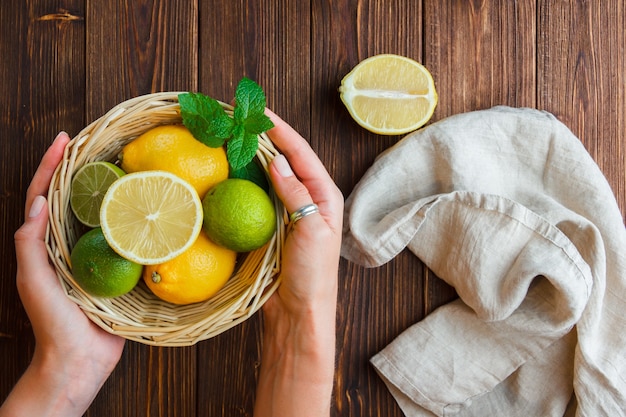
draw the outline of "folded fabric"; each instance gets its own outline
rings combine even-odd
[[[385,264],[407,247],[439,277],[455,288],[460,299],[441,307],[408,329],[370,360],[407,416],[543,416],[626,416],[626,229],[612,190],[597,165],[569,129],[546,111],[500,107],[452,116],[409,135],[378,157],[347,199],[342,257],[369,268]]]

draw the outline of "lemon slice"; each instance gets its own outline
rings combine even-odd
[[[341,99],[356,122],[367,130],[383,135],[399,135],[413,131],[424,125],[432,116],[438,101],[438,97],[432,76],[424,66],[413,60],[402,56],[390,54],[374,55],[364,60],[355,66],[353,70],[344,77],[339,88]]]
[[[195,189],[187,182],[175,175],[164,171],[143,171],[125,175],[110,186],[102,202],[100,214],[100,222],[105,237],[110,246],[120,255],[129,260],[144,265],[158,264],[171,260],[182,253],[191,246],[200,233],[203,217],[201,201]]]
[[[94,228],[100,226],[100,220],[99,216],[101,204],[105,194],[111,184],[125,174],[123,170],[109,162],[97,161],[88,163],[82,166],[74,175],[71,182],[70,195],[70,205],[73,212],[79,221],[85,225]]]

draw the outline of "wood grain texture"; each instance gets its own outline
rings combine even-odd
[[[626,90],[626,60],[624,52],[626,48],[626,32],[620,28],[626,27],[626,8],[623,2],[558,2],[540,1],[539,6],[539,19],[542,30],[538,39],[539,58],[538,63],[538,107],[550,111],[568,126],[581,141],[604,174],[613,190],[624,219],[626,215]]]
[[[210,340],[201,343],[198,347],[197,387],[198,415],[206,416],[230,416],[237,417],[252,416],[256,390],[256,384],[260,363],[262,323],[258,314],[246,322]]]
[[[308,136],[310,125],[310,80],[312,69],[310,63],[310,6],[308,1],[243,0],[235,1],[221,0],[201,3],[200,18],[200,90],[206,94],[226,102],[232,102],[237,83],[244,76],[252,78],[262,86],[266,94],[268,106],[279,114],[304,136]]]
[[[45,150],[60,129],[77,130],[84,124],[84,95],[85,67],[84,56],[79,51],[84,50],[84,9],[81,1],[65,1],[63,7],[57,7],[45,1],[3,3],[0,7],[0,53],[3,58],[0,67],[1,120],[0,161],[0,219],[2,268],[0,274],[0,352],[2,375],[0,379],[0,397],[4,398],[30,361],[34,346],[30,323],[20,303],[15,285],[16,266],[13,234],[23,221],[25,192]]]
[[[516,107],[534,107],[536,100],[535,82],[536,58],[536,9],[534,0],[512,2],[504,0],[500,1],[424,1],[424,39],[425,49],[423,62],[433,75],[440,99],[433,117],[433,122],[458,113],[489,108],[498,105],[506,105]],[[426,314],[455,297],[455,292],[428,269],[424,277],[426,292],[424,299]]]
[[[535,105],[536,29],[536,10],[534,0],[513,1],[497,1],[428,1],[425,5],[425,49],[424,64],[432,71],[441,99],[434,117],[439,119],[458,113],[487,108],[500,104],[519,107]]]
[[[351,119],[339,98],[338,88],[343,77],[361,60],[379,53],[396,53],[421,61],[422,44],[421,1],[391,1],[387,2],[367,1],[313,1],[312,6],[313,25],[312,66],[318,70],[312,76],[311,143],[346,197],[377,155],[397,142],[399,137],[382,137],[363,130]],[[340,267],[339,313],[337,321],[338,369],[335,384],[333,416],[379,415],[384,416],[400,415],[400,411],[369,363],[370,357],[386,345],[405,328],[422,318],[424,314],[423,265],[412,254],[404,253],[380,268],[366,269],[342,260]]]
[[[74,134],[122,100],[155,91],[176,90],[201,91],[223,101],[232,100],[237,82],[245,75],[258,81],[266,92],[269,106],[297,129],[310,143],[346,197],[378,156],[399,141],[399,137],[382,137],[363,130],[350,118],[337,93],[342,78],[361,60],[377,53],[398,53],[424,63],[433,73],[440,99],[432,121],[462,112],[502,105],[535,107],[552,112],[572,129],[601,168],[614,191],[623,217],[626,212],[626,15],[623,1],[611,0],[601,2],[526,0],[442,0],[192,0],[184,3],[165,0],[124,1],[30,0],[23,2],[2,2],[0,9],[0,55],[9,58],[0,63],[0,128],[2,132],[0,171],[0,251],[5,267],[0,270],[0,394],[4,398],[29,362],[34,346],[30,325],[18,299],[15,283],[16,266],[12,235],[22,222],[25,191],[43,153],[59,129]],[[252,416],[261,350],[262,314],[256,314],[249,321],[216,337],[187,348],[156,348],[128,342],[122,360],[86,414],[90,416]],[[368,360],[410,326],[457,295],[407,250],[383,266],[367,269],[344,260],[340,262],[337,328],[337,368],[331,416],[403,416],[401,411]]]
[[[89,25],[86,35],[86,68],[87,76],[84,92],[86,96],[86,114],[88,121],[95,120],[118,103],[133,97],[159,91],[194,91],[197,87],[197,75],[198,39],[197,34],[198,10],[194,2],[176,3],[165,0],[128,1],[116,0],[104,2],[89,2],[86,12]],[[135,343],[127,343],[121,362],[103,388],[100,396],[89,411],[88,415],[98,416],[113,403],[121,416],[188,416],[196,414],[196,347],[176,349],[150,347]]]
[[[245,76],[253,79],[261,85],[266,93],[268,106],[278,113],[303,135],[307,137],[310,130],[310,45],[309,24],[310,8],[307,1],[240,1],[223,0],[200,3],[200,73],[199,90],[225,102],[232,102],[236,86],[240,79]],[[198,370],[199,415],[252,416],[260,357],[262,324],[261,317],[257,314],[246,323],[198,346],[199,365]],[[224,389],[225,383],[230,388]]]
[[[176,3],[164,0],[136,1],[131,2],[117,0],[104,2],[89,2],[87,19],[91,23],[87,32],[86,47],[87,77],[86,87],[88,116],[90,120],[97,118],[116,104],[130,98],[157,91],[193,91],[197,89],[197,75],[198,44],[197,31],[198,18],[197,5],[193,2]]]

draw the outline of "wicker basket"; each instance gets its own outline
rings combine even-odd
[[[114,298],[99,298],[88,295],[74,281],[71,273],[70,256],[71,250],[85,229],[75,218],[69,206],[69,191],[73,173],[85,163],[98,160],[115,161],[118,153],[124,145],[144,132],[157,125],[181,122],[177,92],[166,92],[141,96],[119,104],[79,133],[67,146],[63,161],[56,169],[49,190],[50,223],[46,239],[49,254],[67,296],[80,306],[91,320],[108,332],[145,344],[163,346],[188,346],[222,333],[251,317],[277,288],[281,253],[286,231],[287,212],[273,192],[271,196],[276,208],[278,228],[271,241],[262,248],[240,257],[237,268],[228,282],[214,297],[205,302],[181,306],[168,303],[155,297],[142,281],[129,294]],[[278,153],[267,136],[263,133],[259,138],[258,160],[266,170],[270,162]],[[222,103],[227,112],[232,112],[232,107]]]

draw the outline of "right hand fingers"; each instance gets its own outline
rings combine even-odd
[[[290,213],[313,201],[319,206],[321,214],[333,230],[340,232],[343,218],[343,196],[324,166],[304,138],[300,135],[290,126],[267,108],[266,113],[271,119],[275,126],[268,133],[273,142],[284,154],[289,164],[281,158],[272,163],[273,175],[279,174],[283,181],[277,181],[275,186],[279,195]],[[294,172],[296,177],[291,177],[290,172]]]

